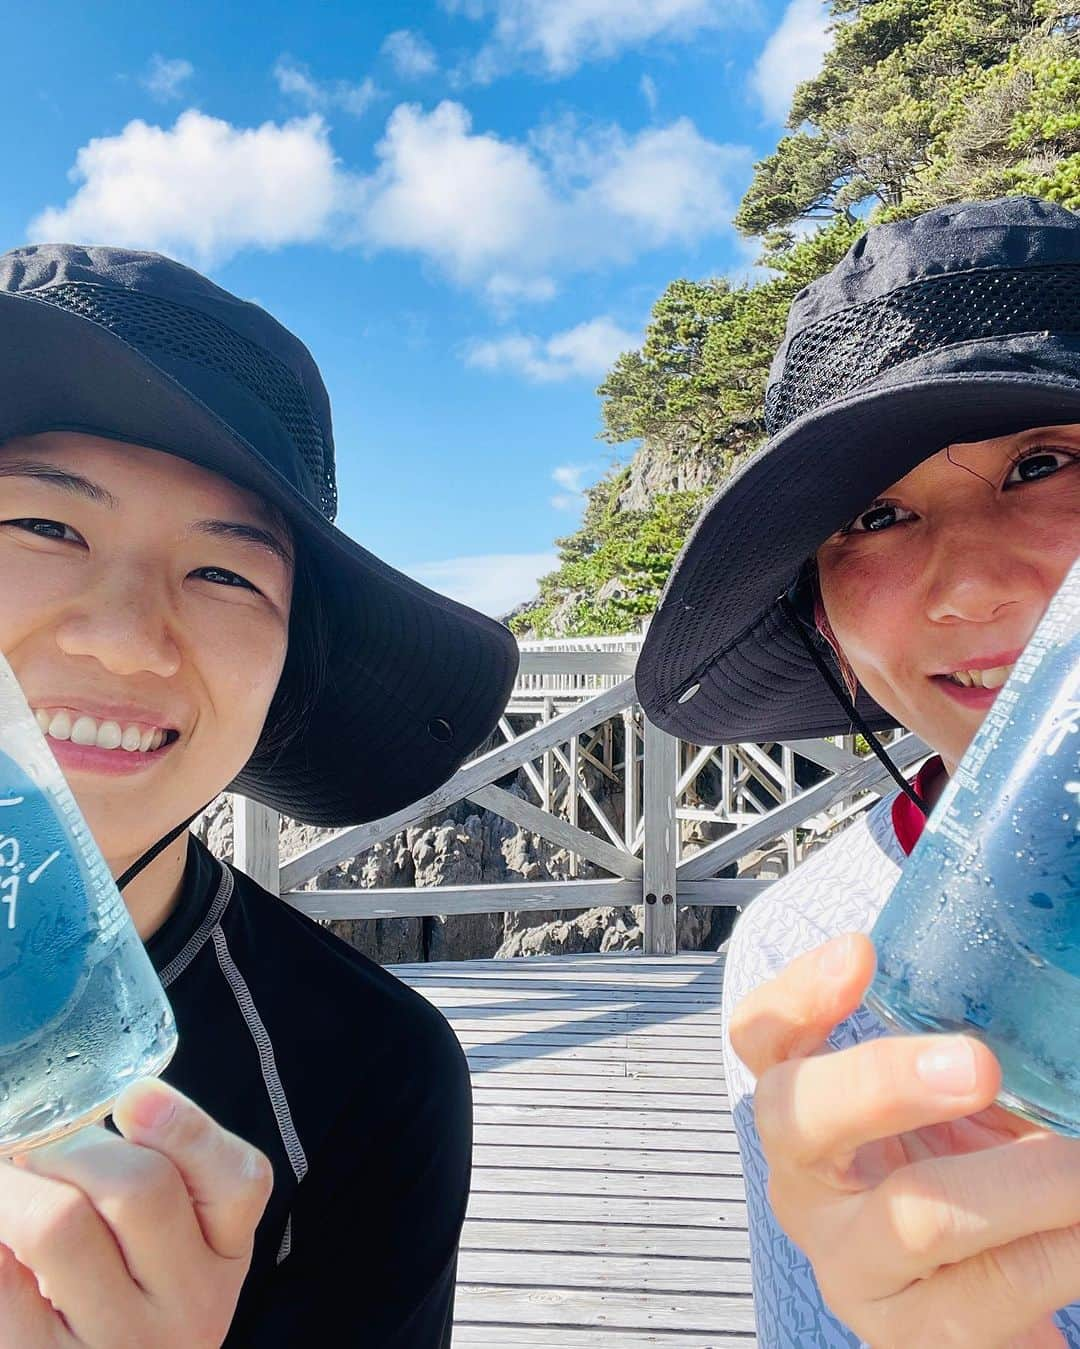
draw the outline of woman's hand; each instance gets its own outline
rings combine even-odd
[[[163,1082],[150,1080],[131,1085],[117,1103],[112,1117],[123,1138],[96,1126],[0,1165],[0,1349],[221,1349],[251,1260],[254,1232],[272,1189],[271,1164],[260,1151],[217,1125],[208,1115]]]
[[[733,1048],[757,1078],[755,1116],[770,1174],[770,1200],[779,1223],[810,1259],[823,1296],[836,1316],[875,1349],[994,1349],[1003,1345],[1039,1349],[1064,1344],[1051,1312],[1080,1297],[1080,1144],[1029,1125],[992,1104],[1000,1085],[1000,1069],[991,1051],[977,1040],[959,1036],[889,1036],[833,1053],[824,1044],[832,1029],[857,1008],[873,974],[875,951],[867,938],[852,934],[801,957],[736,1007],[730,1029]]]

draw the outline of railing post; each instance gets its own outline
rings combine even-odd
[[[233,795],[234,823],[234,863],[242,871],[272,894],[280,895],[279,814],[270,808],[240,795]]]
[[[666,734],[643,716],[644,732],[643,812],[644,818],[643,888],[644,892],[644,949],[646,954],[675,955],[677,948],[677,916],[676,871],[678,859],[678,826],[676,812],[678,780],[678,740]]]
[[[632,706],[623,711],[624,733],[624,842],[627,850],[633,850],[638,828],[637,734],[634,708]]]

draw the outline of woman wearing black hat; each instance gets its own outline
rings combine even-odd
[[[507,698],[517,655],[507,630],[396,573],[335,529],[334,455],[327,395],[308,351],[265,313],[158,255],[50,245],[0,257],[0,641],[119,884],[176,1012],[180,1045],[161,1082],[135,1085],[117,1103],[111,1131],[94,1128],[0,1168],[0,1344],[94,1349],[331,1344],[423,1349],[449,1345],[457,1245],[467,1199],[471,1135],[469,1077],[447,1023],[427,1002],[318,926],[215,859],[187,831],[192,817],[229,786],[308,823],[335,827],[377,818],[429,793],[489,734]]]
[[[763,1346],[1080,1345],[1080,1144],[1038,1130],[993,1105],[1001,1074],[989,1049],[967,1037],[891,1037],[861,1002],[874,968],[868,933],[941,790],[1080,549],[1080,216],[1032,197],[950,207],[868,231],[833,272],[797,296],[767,390],[770,442],[712,502],[679,560],[641,654],[637,687],[649,716],[694,743],[815,737],[862,729],[880,753],[873,731],[904,724],[936,750],[915,781],[887,799],[752,905],[733,934],[725,972],[725,1063],[746,1178],[756,1311]]]

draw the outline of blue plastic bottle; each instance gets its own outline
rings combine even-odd
[[[122,898],[7,661],[0,654],[0,1156],[10,1155],[58,1138],[106,1114],[128,1080],[160,1073],[175,1052],[177,1041],[172,1011]]]
[[[872,933],[880,964],[867,1001],[882,1018],[901,1030],[960,1030],[981,1037],[995,1052],[1003,1068],[1002,1105],[1065,1134],[1080,1135],[1080,561],[1071,570],[949,782]]]

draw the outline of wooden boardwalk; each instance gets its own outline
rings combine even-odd
[[[755,1343],[743,1187],[721,1061],[720,1004],[723,956],[692,952],[668,959],[616,954],[399,966],[394,971],[443,1010],[466,1050],[473,1074],[476,1121],[473,1190],[460,1258],[455,1347],[491,1349],[751,1349]]]

